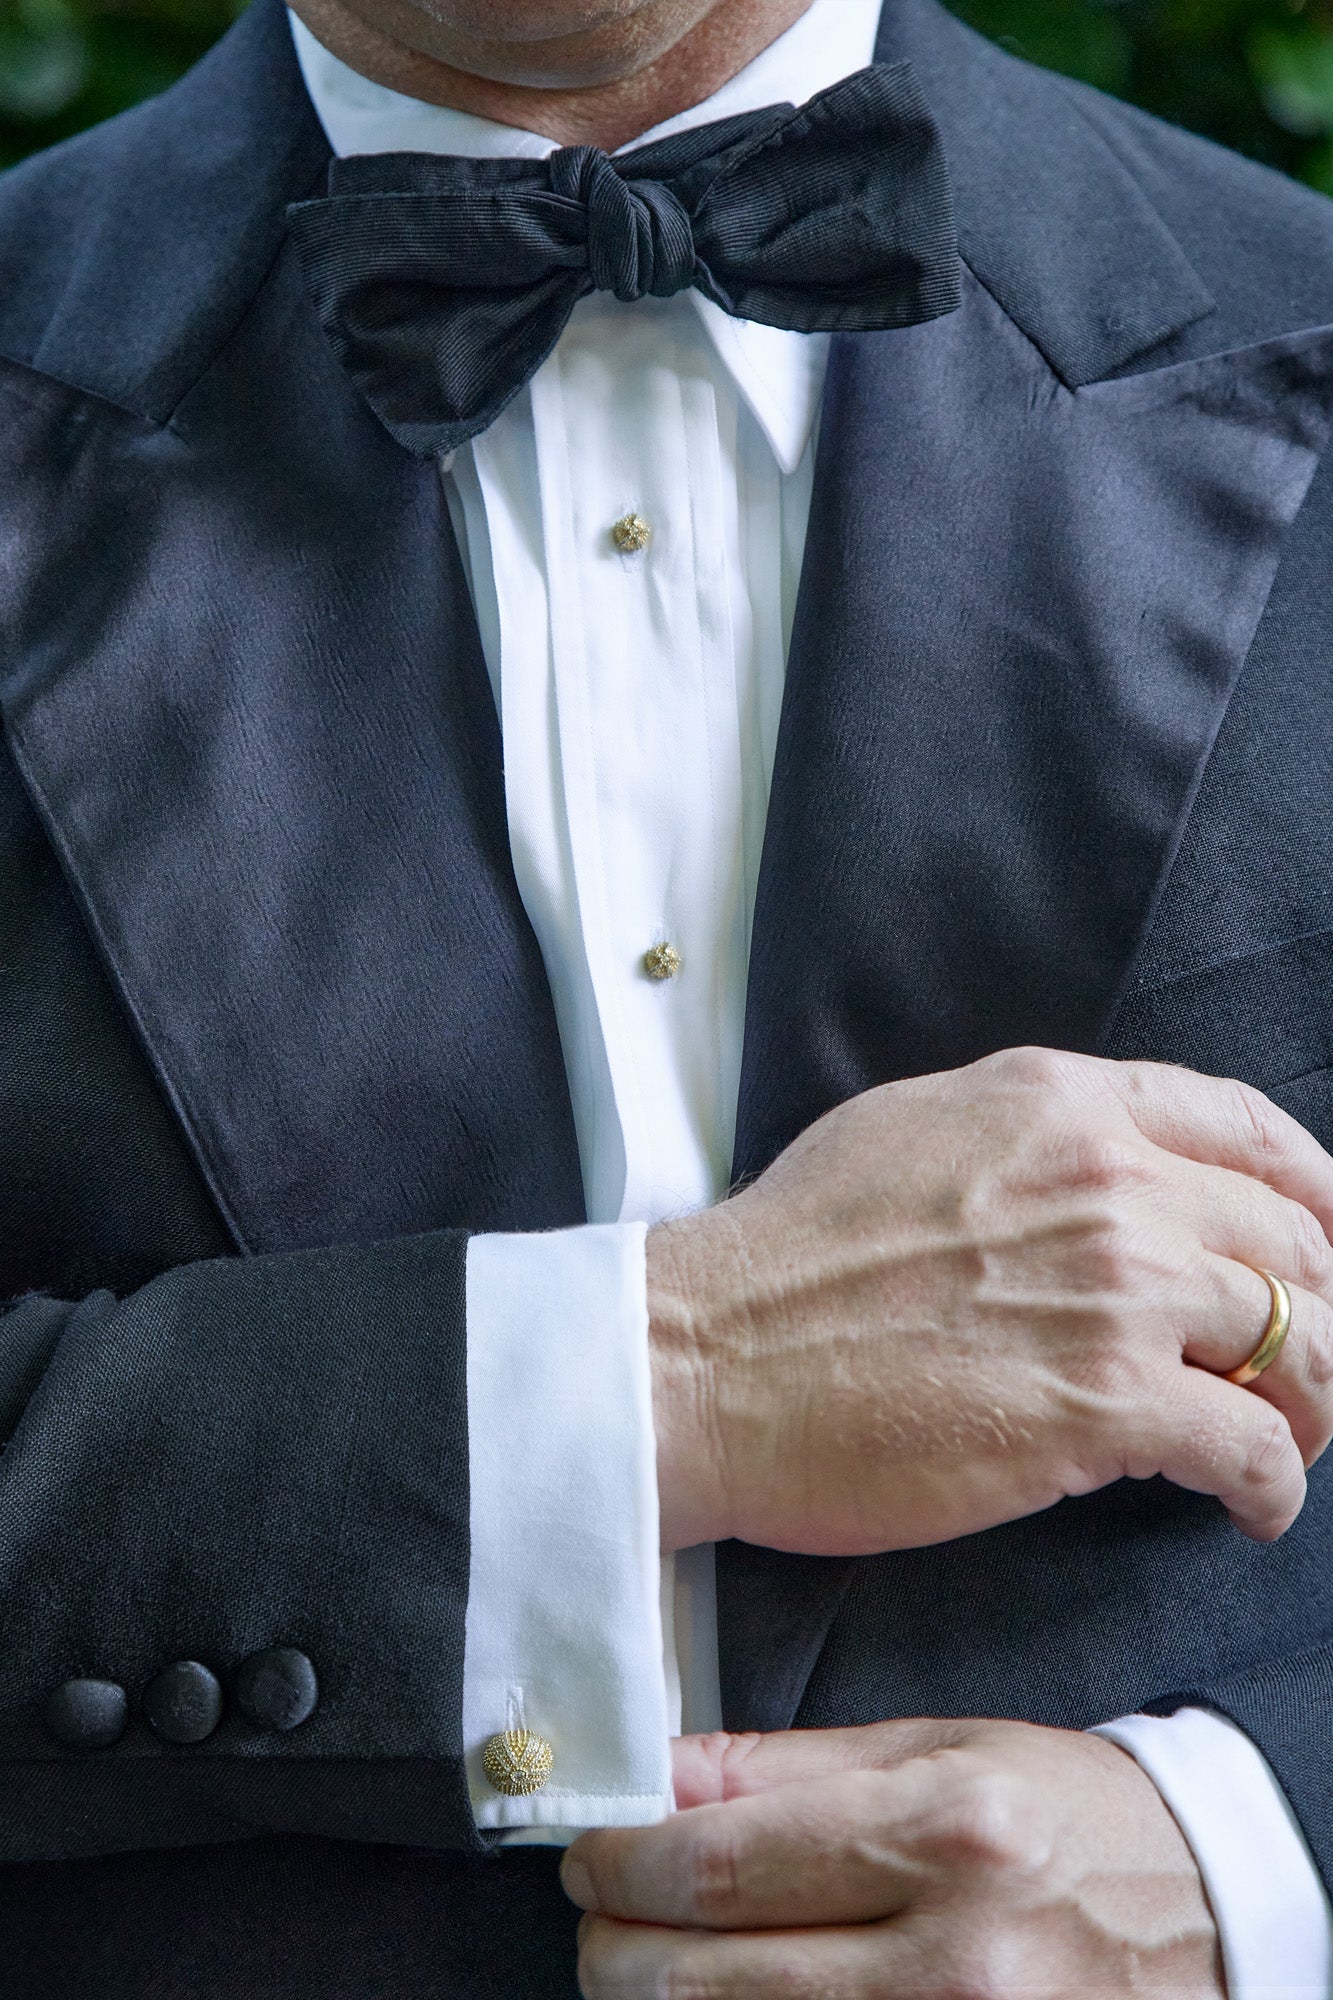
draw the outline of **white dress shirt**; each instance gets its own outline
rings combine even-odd
[[[671,1809],[669,1734],[720,1726],[711,1549],[660,1560],[643,1257],[647,1225],[719,1200],[728,1185],[739,1075],[749,935],[790,628],[811,499],[813,443],[828,341],[734,321],[693,293],[626,306],[602,294],[581,302],[552,356],[494,426],[441,467],[501,718],[509,835],[518,883],[552,986],[576,1122],[590,1226],[547,1234],[474,1237],[468,1256],[468,1390],[473,1534],[463,1719],[476,1821],[513,1839],[564,1838],[563,1828],[649,1822]],[[1194,1850],[1220,1922],[1231,2000],[1327,1995],[1333,1959],[1330,1908],[1288,1805],[1255,1745],[1222,1717],[1187,1710],[1170,1719],[1126,1718],[1105,1728],[1156,1781]],[[336,154],[406,151],[540,158],[555,149],[550,139],[400,96],[348,70],[292,18],[309,94]],[[717,94],[634,143],[777,101],[801,102],[871,60],[880,0],[816,0],[804,16]],[[552,1780],[526,1799],[499,1797],[483,1778],[479,1751],[496,1729],[537,1728],[556,1749]],[[638,553],[618,550],[612,525],[636,514],[652,533]],[[680,954],[674,977],[650,979],[643,956],[660,943]]]

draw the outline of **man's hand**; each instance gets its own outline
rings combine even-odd
[[[1219,2000],[1225,1991],[1216,1931],[1192,1854],[1154,1786],[1125,1753],[1100,1738],[1006,1722],[913,1722],[757,1737],[687,1739],[676,1746],[676,1795],[686,1809],[657,1827],[587,1834],[569,1849],[561,1873],[567,1891],[590,1914],[581,1926],[579,1972],[585,2000],[653,2000],[665,1993],[711,2000],[880,2000],[1067,1999],[1072,1995],[1170,1995],[1175,2000]]]
[[[1159,1475],[1222,1500],[1238,1527],[1260,1540],[1278,1536],[1300,1512],[1305,1471],[1333,1433],[1333,1162],[1309,1134],[1255,1090],[1174,1068],[1025,1050],[990,1057],[963,1070],[888,1085],[851,1100],[810,1127],[755,1184],[714,1209],[655,1229],[648,1235],[650,1328],[664,1547],[735,1536],[764,1546],[823,1554],[857,1554],[931,1544],[1032,1513],[1120,1478]],[[1258,1346],[1271,1294],[1254,1266],[1275,1271],[1293,1289],[1292,1329],[1281,1355],[1251,1390],[1221,1380]]]

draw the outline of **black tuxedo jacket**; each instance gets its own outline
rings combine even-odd
[[[437,473],[389,440],[325,348],[285,242],[284,205],[321,188],[328,158],[275,0],[257,0],[227,41],[167,96],[0,181],[0,1288],[0,1935],[6,1995],[108,2000],[573,1995],[572,1926],[547,1853],[490,1855],[473,1830],[459,1758],[468,1509],[462,1273],[467,1232],[574,1224],[583,1214],[574,1132],[550,998],[507,857],[497,722]],[[735,1171],[753,1174],[818,1113],[868,1086],[1023,1041],[1168,1059],[1251,1079],[1333,1142],[1333,477],[1321,470],[1333,385],[1333,206],[1269,174],[995,51],[926,0],[888,0],[881,56],[912,59],[945,134],[965,265],[962,309],[922,329],[835,340],[755,925]],[[1242,1541],[1212,1504],[1156,1482],[1122,1486],[980,1537],[874,1560],[821,1563],[734,1545],[720,1552],[720,1623],[728,1723],[763,1728],[929,1713],[998,1713],[1071,1726],[1185,1698],[1215,1703],[1261,1743],[1333,1882],[1333,1458],[1294,1529],[1272,1548]],[[192,1749],[163,1744],[136,1714],[116,1747],[75,1754],[46,1735],[41,1703],[67,1676],[106,1675],[137,1697],[163,1663],[195,1657],[221,1675],[273,1642],[304,1648],[321,1678],[318,1710],[287,1736],[227,1715]]]

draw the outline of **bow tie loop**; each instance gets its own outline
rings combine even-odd
[[[292,205],[287,216],[309,296],[334,351],[379,419],[399,443],[422,457],[449,453],[493,423],[551,354],[579,300],[600,289],[627,303],[695,288],[732,317],[800,332],[875,332],[917,324],[955,310],[961,297],[956,233],[940,135],[905,62],[858,71],[802,107],[776,106],[691,129],[613,158],[593,146],[563,147],[542,161],[405,154],[335,160],[326,197]]]
[[[621,302],[634,303],[648,296],[669,297],[692,286],[698,261],[690,216],[673,191],[662,182],[624,179],[606,153],[588,145],[558,151],[548,162],[552,192],[581,203],[587,212],[589,276],[594,288],[612,293]]]

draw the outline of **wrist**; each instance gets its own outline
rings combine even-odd
[[[718,1360],[708,1336],[707,1309],[711,1237],[719,1210],[680,1221],[660,1224],[649,1230],[646,1245],[649,1351],[662,1547],[665,1552],[729,1537],[719,1416]]]

